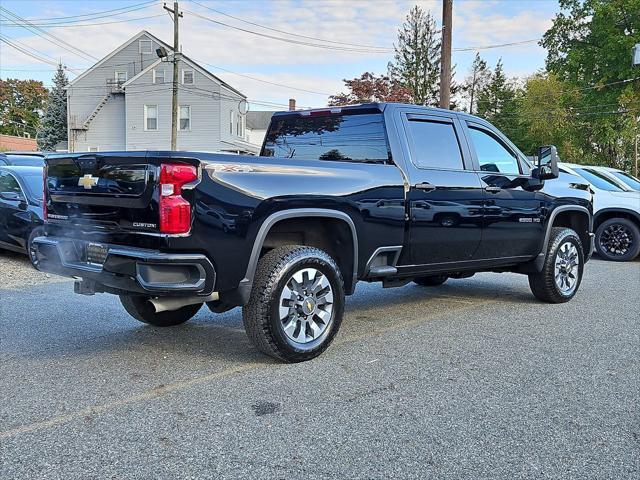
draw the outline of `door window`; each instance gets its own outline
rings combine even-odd
[[[481,171],[518,175],[520,172],[517,157],[495,138],[484,131],[473,127],[469,127],[470,136],[477,155]]]
[[[0,173],[0,193],[5,194],[14,194],[22,199],[24,196],[20,187],[17,181],[11,174],[5,173]]]
[[[420,168],[449,169],[464,169],[462,154],[453,123],[433,121],[415,120],[410,120],[408,123],[413,146],[412,153],[412,158],[415,165]]]

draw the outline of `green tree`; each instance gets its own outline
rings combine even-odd
[[[508,79],[504,73],[502,62],[500,58],[493,72],[489,76],[485,84],[478,92],[477,107],[477,115],[482,117],[500,129],[505,131],[510,136],[514,134],[518,124],[516,99],[517,91],[516,86]]]
[[[440,41],[436,26],[436,22],[429,11],[424,11],[418,6],[414,6],[410,11],[398,34],[398,42],[394,47],[395,53],[393,61],[388,64],[389,77],[407,89],[411,95],[411,101],[417,104],[434,106],[438,104],[438,97],[440,66]]]
[[[625,168],[633,155],[634,125],[640,112],[635,106],[640,93],[639,71],[631,65],[631,53],[633,45],[639,41],[640,29],[640,0],[560,0],[561,11],[554,18],[552,27],[546,32],[541,43],[548,50],[547,69],[563,81],[567,82],[579,95],[573,106],[575,133],[574,144],[576,152],[574,160],[584,163],[598,163]]]
[[[68,80],[62,65],[60,63],[53,80],[54,84],[49,96],[49,100],[47,106],[38,135],[38,147],[42,150],[53,150],[58,142],[67,140],[67,104],[65,87],[68,85]]]
[[[470,70],[461,87],[461,93],[467,105],[467,112],[473,115],[477,102],[478,91],[482,89],[487,83],[492,72],[488,69],[486,61],[481,58],[477,51]]]
[[[576,102],[577,94],[567,83],[563,82],[554,75],[546,72],[540,72],[526,79],[523,90],[517,99],[518,136],[514,140],[523,151],[528,154],[534,154],[538,146],[552,144],[558,146],[563,160],[572,161],[580,154],[573,141],[576,135],[574,121],[575,115],[571,106]]]
[[[33,80],[6,79],[8,80],[0,80],[0,132],[9,135],[22,136],[25,132],[35,137],[40,121],[40,117],[47,101],[47,91],[42,82]]]

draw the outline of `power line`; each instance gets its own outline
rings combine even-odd
[[[105,25],[121,23],[125,23],[156,18],[163,16],[165,14],[156,14],[158,15],[153,15],[133,18],[118,20],[104,22],[77,24],[64,24],[66,23],[58,24],[35,24],[33,25],[49,28],[72,28],[85,27]],[[8,24],[0,23],[0,26],[5,27],[21,27],[21,25],[13,24]]]
[[[328,43],[363,48],[377,49],[389,51],[393,51],[393,48],[371,45],[343,42],[331,40],[299,34],[289,32],[270,27],[234,16],[209,7],[194,0],[190,2],[204,8],[219,14],[242,22],[268,30],[296,37]]]
[[[108,16],[114,15],[118,15],[123,13],[127,13],[145,8],[151,4],[158,3],[157,0],[150,0],[141,3],[104,11],[94,12],[86,14],[69,16],[25,19],[30,22],[46,21],[59,20],[65,20],[69,19],[87,17],[91,17],[108,13],[112,14]],[[127,10],[119,13],[111,13],[122,10]],[[89,19],[94,21],[94,18]],[[145,5],[145,7],[141,6]]]
[[[74,46],[39,27],[35,26],[31,26],[30,22],[26,21],[25,19],[5,8],[0,5],[0,11],[5,12],[4,17],[17,24],[21,22],[24,28],[41,37],[46,39],[45,36],[50,38],[50,42],[78,56],[88,59],[98,60],[98,58],[89,53],[82,50]],[[7,14],[16,19],[15,21],[11,18],[5,16]]]
[[[337,51],[341,51],[357,53],[370,53],[379,54],[384,52],[377,50],[358,48],[345,47],[334,45],[325,45],[298,40],[285,38],[258,32],[218,21],[209,17],[184,9],[184,11],[194,16],[210,22],[219,25],[254,35],[293,44]]]
[[[6,37],[0,34],[0,40],[10,46],[24,54],[28,56],[41,62],[49,64],[57,67],[57,62],[50,60],[45,59],[47,58],[42,57],[37,54],[30,52],[24,48],[14,43]]]
[[[537,42],[541,39],[536,37],[536,39],[532,39],[514,42],[490,45],[480,46],[475,46],[454,48],[451,50],[460,52],[467,51],[472,51],[490,49],[505,47],[522,45]]]

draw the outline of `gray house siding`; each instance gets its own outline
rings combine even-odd
[[[115,80],[116,71],[127,72],[127,79],[132,78],[158,59],[155,50],[161,45],[148,35],[141,35],[120,51],[106,60],[90,69],[83,75],[72,82],[68,89],[68,108],[70,148],[74,151],[86,151],[88,146],[100,146],[101,151],[113,148],[124,149],[126,144],[125,140],[124,115],[124,95],[120,93],[111,94],[113,88],[106,83]],[[87,130],[74,130],[74,127],[81,127],[94,110],[107,95],[109,100],[89,124]],[[139,40],[152,40],[151,54],[141,54],[139,50]]]
[[[75,139],[74,151],[79,152],[89,151],[90,147],[98,147],[99,151],[116,150],[125,150],[125,98],[124,94],[116,94],[111,96],[100,112],[92,121],[87,131],[78,131]]]
[[[126,86],[126,116],[127,120],[126,147],[129,150],[169,149],[171,134],[171,106],[172,100],[170,83],[152,84],[153,74],[151,69]],[[190,130],[179,130],[177,144],[178,150],[197,150],[214,151],[219,149],[220,139],[220,130],[219,99],[220,85],[198,71],[194,71],[194,84],[189,86],[180,84],[178,95],[178,103],[182,106],[191,106]],[[144,130],[144,105],[158,105],[158,123],[157,130]],[[196,70],[185,62],[179,62],[180,78],[183,69]],[[168,76],[171,72],[172,64],[163,64],[158,68],[165,68]]]
[[[169,62],[160,62],[154,50],[161,46],[168,47],[147,32],[142,32],[106,57],[93,67],[71,82],[67,90],[70,151],[83,152],[95,149],[100,151],[117,150],[141,150],[170,149],[171,129],[171,85],[173,64]],[[243,95],[183,55],[179,65],[179,106],[190,106],[190,129],[178,131],[177,149],[183,150],[251,152],[255,153],[259,150],[247,142],[243,119],[239,133],[235,122],[230,132],[231,111],[235,112],[234,119],[241,118],[239,110],[241,102],[247,100]],[[146,129],[144,119],[145,105],[157,106],[157,129]],[[183,70],[193,70],[193,84],[183,84]],[[140,53],[140,40],[152,41],[150,53]],[[164,81],[154,80],[153,70],[164,70]],[[126,80],[116,84],[116,72],[126,72]]]

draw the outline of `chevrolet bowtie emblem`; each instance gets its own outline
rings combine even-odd
[[[78,186],[83,186],[85,190],[89,190],[94,186],[98,184],[98,177],[93,177],[93,176],[89,174],[85,174],[84,176],[79,178],[78,182]]]

